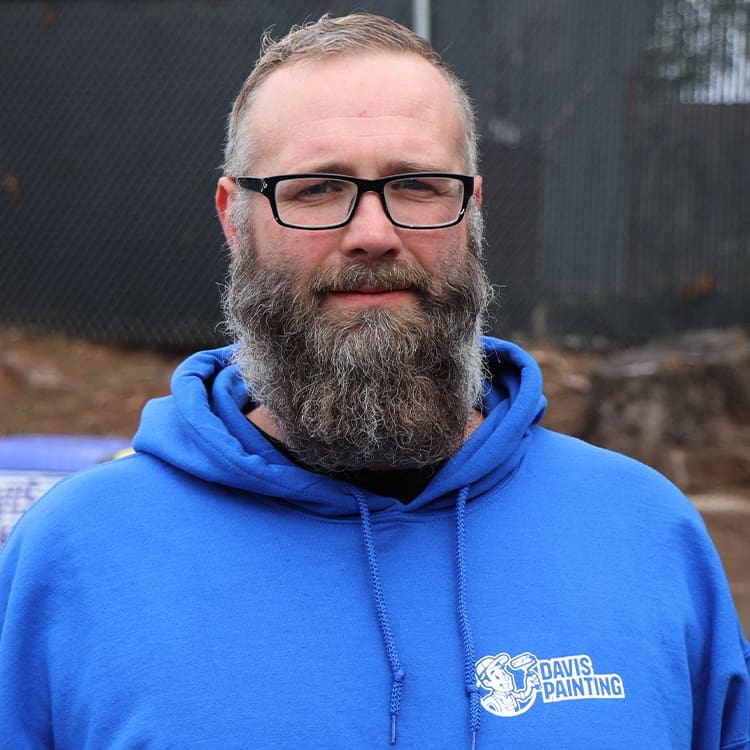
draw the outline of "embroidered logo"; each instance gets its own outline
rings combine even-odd
[[[591,656],[579,655],[540,659],[530,652],[524,652],[515,656],[503,652],[493,656],[486,656],[476,661],[476,685],[487,692],[481,699],[481,705],[489,712],[500,717],[510,717],[522,714],[530,709],[539,695],[545,703],[591,699],[625,699],[625,688],[620,674],[596,674]]]

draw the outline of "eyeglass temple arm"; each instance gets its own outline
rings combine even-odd
[[[240,187],[264,194],[267,185],[265,178],[248,177],[239,177],[235,178],[235,181]]]

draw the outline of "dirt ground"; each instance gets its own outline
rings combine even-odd
[[[190,351],[160,351],[104,344],[57,334],[32,332],[0,322],[0,435],[25,434],[55,434],[132,436],[138,427],[141,410],[147,400],[169,393],[171,373]],[[584,439],[585,413],[593,368],[611,353],[569,349],[521,341],[541,365],[544,377],[544,391],[549,402],[543,425]],[[731,480],[717,483],[717,488],[732,484]]]
[[[104,344],[54,334],[29,332],[0,322],[0,435],[27,434],[54,434],[132,436],[138,427],[141,410],[147,400],[169,393],[170,376],[176,366],[190,351],[159,351]],[[519,341],[533,354],[542,368],[548,408],[543,425],[565,433],[586,438],[586,409],[593,368],[611,353],[570,349]],[[712,461],[713,469],[700,491],[724,490],[737,482],[737,477],[721,469],[721,462]],[[740,491],[750,499],[750,486],[742,486]]]
[[[169,393],[169,381],[173,369],[189,352],[166,352],[122,347],[52,334],[31,333],[12,326],[0,324],[0,434],[73,434],[131,436],[137,428],[142,407],[148,399]],[[551,402],[544,425],[576,435],[580,429],[590,369],[603,355],[589,352],[574,352],[531,346],[545,373],[545,392]]]
[[[104,345],[58,335],[28,333],[9,325],[0,325],[0,434],[77,434],[131,436],[136,429],[143,404],[150,398],[168,393],[170,373],[183,356],[177,352],[165,353]]]

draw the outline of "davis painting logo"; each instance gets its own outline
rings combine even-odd
[[[587,655],[579,655],[540,659],[530,652],[525,652],[512,657],[507,653],[503,652],[493,656],[486,656],[476,661],[476,685],[488,692],[481,698],[481,705],[489,712],[500,717],[510,717],[522,714],[531,707],[539,695],[545,704],[573,700],[598,699],[625,699],[625,689],[621,676],[617,674],[597,674],[592,659]]]

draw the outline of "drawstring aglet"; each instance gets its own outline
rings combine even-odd
[[[471,734],[471,750],[476,750],[477,738],[477,731],[478,730],[474,729]]]
[[[391,716],[391,735],[390,742],[391,746],[396,745],[397,739],[397,716],[394,712]]]

